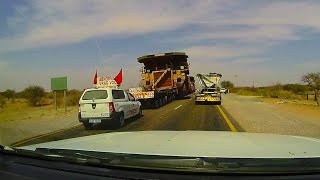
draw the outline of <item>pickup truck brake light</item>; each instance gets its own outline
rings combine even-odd
[[[113,104],[113,102],[109,102],[109,112],[112,113],[110,112],[115,112],[114,102]]]

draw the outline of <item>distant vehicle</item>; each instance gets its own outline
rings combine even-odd
[[[91,88],[85,90],[82,95],[79,101],[79,107],[78,120],[83,123],[83,124],[86,129],[92,127],[93,125],[109,121],[113,121],[117,126],[121,127],[125,125],[125,120],[134,116],[142,116],[142,110],[141,103],[134,98],[131,94],[121,89],[117,88],[116,83],[115,86],[111,86]]]
[[[178,97],[183,97],[192,93],[195,92],[195,81],[194,77],[189,75],[189,64],[187,61],[188,56],[182,52],[170,52],[170,53],[146,55],[138,58],[138,62],[143,63],[144,65],[141,75],[141,86],[139,87],[129,89],[129,92],[133,94],[135,98],[141,102],[143,107],[147,107],[158,108],[172,101]]]
[[[198,104],[202,102],[207,103],[214,103],[220,105],[221,105],[222,98],[221,97],[221,92],[218,87],[217,87],[222,76],[221,74],[215,73],[211,73],[207,74],[197,74],[198,81],[202,88],[201,92],[196,94],[195,101],[196,104]]]
[[[228,93],[228,89],[224,88],[222,88],[221,87],[220,92],[226,94]]]

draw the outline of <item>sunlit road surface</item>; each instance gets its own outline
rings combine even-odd
[[[193,97],[180,100],[177,100],[158,109],[143,110],[143,117],[139,118],[134,118],[127,121],[125,126],[117,129],[111,124],[96,126],[89,130],[85,130],[83,126],[78,126],[70,129],[48,134],[43,136],[22,141],[13,145],[20,146],[51,141],[66,139],[97,134],[114,132],[129,131],[137,131],[160,130],[169,130],[178,131],[193,130],[216,131],[243,131],[241,127],[237,123],[225,110],[223,106],[211,105],[195,105]]]

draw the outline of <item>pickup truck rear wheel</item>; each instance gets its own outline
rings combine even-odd
[[[140,105],[139,110],[139,112],[138,117],[142,117],[143,116],[142,107]]]
[[[123,127],[125,124],[125,122],[123,113],[119,114],[119,115],[117,119],[118,128],[119,127]]]

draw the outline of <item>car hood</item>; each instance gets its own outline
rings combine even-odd
[[[26,146],[20,147],[19,148],[31,150],[38,148],[71,149],[90,151],[124,153],[150,155],[177,156],[198,157],[216,157],[239,158],[295,158],[320,157],[320,140],[311,138],[295,136],[257,133],[233,132],[208,131],[140,131],[136,132],[117,132],[101,134],[56,141]]]

